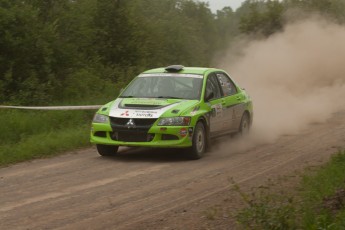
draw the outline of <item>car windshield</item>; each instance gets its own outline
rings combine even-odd
[[[143,74],[135,78],[131,83],[122,93],[120,97],[125,98],[168,98],[183,99],[198,100],[200,99],[203,80],[202,75],[182,74]]]

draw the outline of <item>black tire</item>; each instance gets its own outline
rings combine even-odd
[[[190,159],[196,160],[202,158],[206,150],[206,140],[207,140],[205,128],[202,122],[198,122],[195,127],[193,135],[191,151],[189,154]]]
[[[116,155],[118,150],[119,146],[109,145],[102,145],[98,144],[96,145],[98,153],[102,156],[112,156]]]
[[[247,135],[249,133],[250,127],[250,119],[248,113],[244,113],[242,117],[239,129],[239,133],[243,136]]]

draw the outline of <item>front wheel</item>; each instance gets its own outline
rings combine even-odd
[[[98,153],[102,156],[112,156],[116,155],[118,150],[119,146],[109,145],[102,145],[98,144],[96,145]]]
[[[244,113],[241,120],[239,131],[242,136],[244,136],[248,134],[249,132],[250,126],[250,122],[249,115],[246,113]]]
[[[190,154],[190,158],[196,160],[196,159],[200,159],[204,154],[206,149],[206,135],[205,128],[202,122],[198,122],[195,128],[192,141],[192,146],[191,150],[192,150]]]

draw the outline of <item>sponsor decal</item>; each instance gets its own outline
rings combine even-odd
[[[211,111],[212,117],[220,117],[218,116],[222,117],[223,115],[223,108],[222,104],[216,104],[212,106],[212,113]]]
[[[129,111],[128,110],[123,113],[122,112],[120,116],[129,116]]]
[[[187,134],[187,129],[185,128],[181,128],[180,131],[180,135],[181,137],[185,137]]]
[[[162,108],[160,108],[152,110],[130,109],[125,109],[119,108],[119,104],[120,105],[122,101],[121,99],[117,99],[112,106],[109,113],[109,116],[114,117],[119,117],[138,118],[159,118],[162,114],[183,102],[179,102],[168,105]]]
[[[149,118],[153,118],[155,114],[156,116],[157,112],[158,111],[141,111],[135,110],[134,112],[134,116],[140,118],[140,117]]]
[[[165,100],[153,98],[133,98],[129,99],[128,99],[124,102],[121,104],[132,104],[149,105],[166,105]]]

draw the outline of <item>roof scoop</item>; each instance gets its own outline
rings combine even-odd
[[[182,70],[183,70],[184,66],[182,65],[172,65],[167,67],[164,69],[168,72],[178,72]]]

